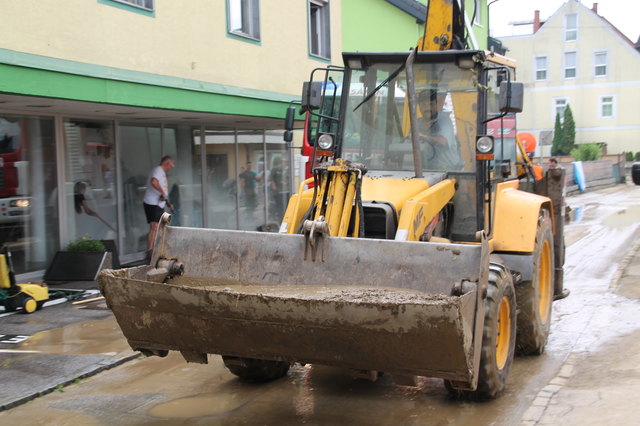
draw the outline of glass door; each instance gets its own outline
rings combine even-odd
[[[115,159],[113,123],[80,119],[64,119],[64,128],[66,163],[64,190],[64,197],[68,214],[66,219],[68,233],[67,240],[71,241],[80,238],[117,241],[117,211],[116,206],[117,198],[115,182]]]

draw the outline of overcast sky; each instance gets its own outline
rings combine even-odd
[[[542,21],[555,13],[566,0],[498,0],[489,7],[491,35],[495,37],[522,34],[527,27],[515,27],[508,24],[513,21],[520,21],[533,20],[535,10],[539,10]],[[635,43],[640,35],[640,0],[581,0],[582,4],[591,10],[593,3],[598,3],[598,14],[604,17],[615,26],[633,42]],[[526,33],[530,34],[531,26]],[[489,4],[494,0],[488,0]]]

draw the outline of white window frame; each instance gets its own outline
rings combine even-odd
[[[577,77],[578,58],[577,53],[576,51],[567,51],[563,53],[563,78],[566,79],[576,79]],[[573,54],[575,58],[574,65],[571,67],[568,66],[567,61],[567,55],[569,54]],[[567,71],[571,69],[575,70],[574,71],[574,75],[568,77],[567,75]]]
[[[616,96],[612,94],[602,95],[599,97],[598,110],[598,114],[600,119],[605,120],[612,120],[616,118]],[[603,108],[608,105],[612,106],[611,107],[611,115],[604,115]]]
[[[259,41],[261,36],[260,31],[260,0],[227,0],[227,10],[228,32],[235,35]]]
[[[538,55],[534,57],[534,80],[537,81],[546,81],[548,78],[548,69],[549,71],[548,56],[546,55]],[[538,59],[544,59],[544,68],[539,68],[538,65]],[[539,78],[538,75],[539,72],[544,72],[544,78]]]
[[[594,78],[600,78],[608,76],[608,60],[609,58],[608,51],[595,51],[593,57],[594,69],[593,67]],[[598,63],[598,58],[600,55],[604,55],[604,63]],[[598,74],[598,68],[600,67],[604,68],[604,74]]]
[[[564,120],[564,111],[569,104],[568,99],[569,98],[563,97],[558,97],[553,99],[552,114],[552,120],[555,124],[555,119],[557,114],[560,113],[560,119],[562,123]],[[564,104],[562,105],[558,105],[563,102]]]
[[[330,13],[330,4],[328,0],[308,0],[308,25],[309,55],[329,60],[331,59],[331,36]]]
[[[564,16],[564,42],[570,42],[577,41],[578,35],[578,13],[572,13]],[[570,26],[569,19],[571,17],[575,17],[575,26]]]
[[[112,0],[119,3],[121,3],[134,7],[149,11],[154,11],[155,6],[154,4],[154,0]]]

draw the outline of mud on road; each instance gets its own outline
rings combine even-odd
[[[210,356],[208,365],[186,364],[178,353],[164,358],[140,358],[0,414],[0,422],[7,424],[41,424],[44,418],[56,424],[217,424],[222,425],[255,424],[268,425],[304,424],[319,425],[388,424],[421,425],[428,424],[525,425],[631,423],[637,416],[635,396],[640,392],[640,309],[640,256],[630,256],[637,251],[640,232],[640,188],[628,185],[569,198],[574,216],[566,227],[567,253],[564,285],[571,290],[571,296],[554,304],[552,330],[546,351],[542,356],[516,358],[505,393],[500,399],[484,403],[459,402],[448,399],[441,380],[419,378],[416,383],[384,373],[377,382],[353,380],[345,370],[314,365],[295,365],[285,378],[269,384],[253,385],[240,382],[224,368],[219,356]],[[31,350],[47,347],[56,351],[63,347],[43,335],[30,346]],[[123,336],[111,335],[114,347],[122,347]],[[115,327],[114,318],[106,318],[99,327]],[[110,342],[99,342],[100,351],[111,348]],[[86,351],[84,345],[64,349]],[[50,331],[63,338],[64,332]]]

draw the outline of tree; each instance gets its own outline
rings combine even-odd
[[[560,117],[560,113],[556,113],[556,118],[555,122],[554,133],[551,151],[552,155],[563,155],[567,153],[561,152],[562,151],[563,131]]]
[[[574,149],[575,145],[575,123],[570,106],[571,105],[567,105],[564,111],[564,120],[562,124],[562,133],[563,135],[562,150],[564,154],[568,154]]]
[[[576,161],[595,161],[601,158],[601,151],[600,146],[596,143],[589,143],[587,144],[579,144],[571,151],[571,155],[573,156]]]

